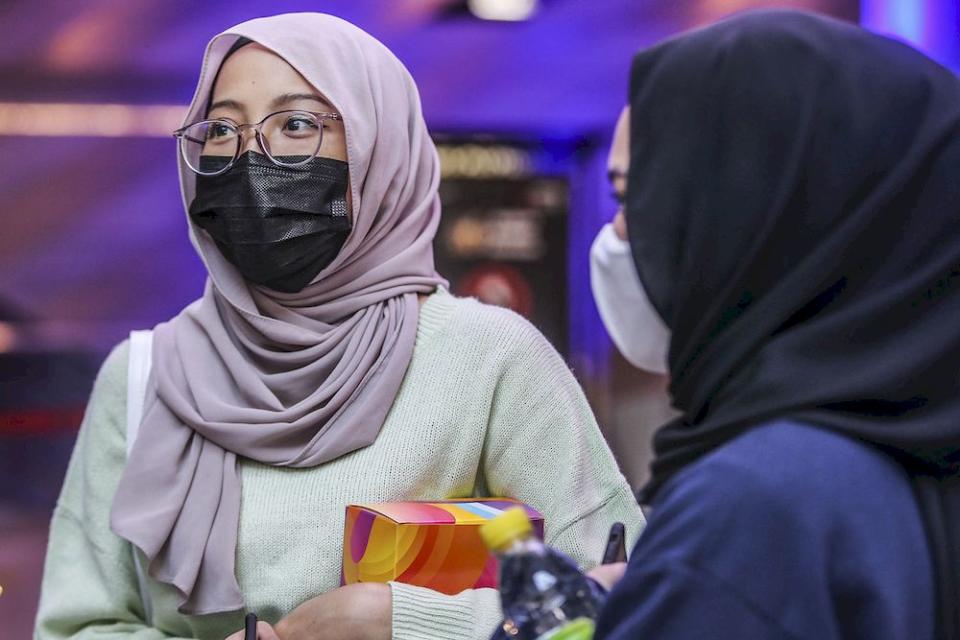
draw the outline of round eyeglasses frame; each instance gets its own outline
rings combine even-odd
[[[173,135],[178,141],[178,147],[181,157],[189,169],[198,175],[211,176],[219,175],[229,170],[237,160],[243,147],[243,133],[246,128],[254,131],[257,142],[267,158],[277,166],[297,168],[304,165],[314,158],[322,145],[322,127],[317,149],[314,154],[297,163],[286,163],[280,162],[269,152],[269,145],[265,141],[262,131],[262,127],[267,120],[279,114],[295,113],[308,115],[316,119],[318,124],[326,120],[342,121],[344,119],[339,114],[326,112],[315,112],[303,110],[281,110],[267,115],[257,123],[237,123],[227,118],[218,118],[199,121],[174,131]],[[200,124],[223,124],[237,131],[237,143],[233,156],[225,166],[215,172],[206,173],[201,172],[191,165],[185,146],[185,141],[201,144],[206,144],[205,140],[199,140],[188,135],[188,130]]]

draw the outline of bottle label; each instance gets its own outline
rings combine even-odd
[[[537,640],[592,640],[594,634],[595,626],[594,620],[587,618],[578,618],[559,628],[554,629],[547,633],[540,636]]]

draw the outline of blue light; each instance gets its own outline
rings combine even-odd
[[[907,41],[941,63],[955,70],[960,70],[960,0],[861,0],[861,24],[867,29]]]
[[[918,45],[922,44],[924,33],[924,0],[861,0],[861,21],[863,26],[878,32],[896,36]]]
[[[894,31],[906,39],[917,44],[922,44],[924,32],[924,9],[921,0],[898,0],[890,3],[891,21]]]

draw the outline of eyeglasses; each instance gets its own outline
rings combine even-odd
[[[239,124],[225,118],[201,121],[175,131],[173,135],[178,141],[179,152],[187,166],[197,174],[208,176],[220,175],[230,169],[238,158],[243,144],[243,130],[252,129],[263,152],[275,165],[287,167],[296,167],[304,165],[317,155],[321,147],[326,120],[343,120],[339,114],[293,110],[272,113],[256,124]]]

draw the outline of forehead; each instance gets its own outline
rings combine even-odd
[[[227,97],[237,99],[243,98],[243,94],[275,94],[293,91],[320,95],[303,76],[279,55],[256,43],[250,43],[237,50],[224,61],[220,68],[212,93],[215,100],[227,93],[238,93]]]

